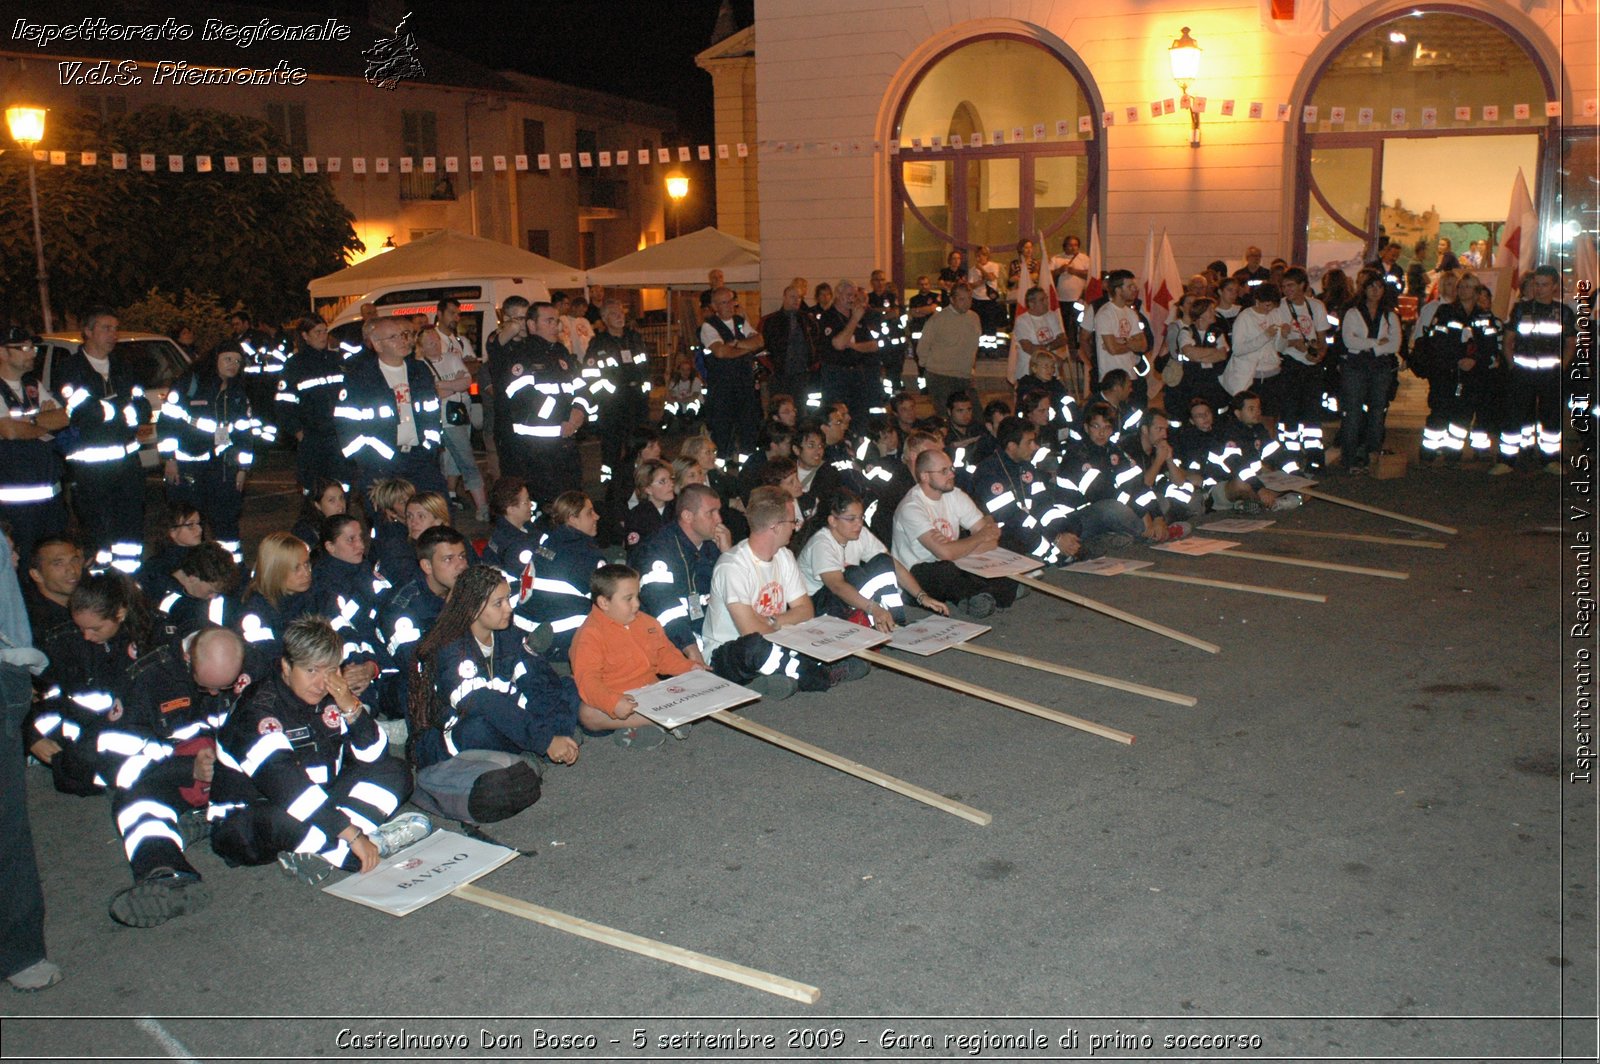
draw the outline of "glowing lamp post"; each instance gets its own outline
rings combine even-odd
[[[1189,94],[1189,85],[1199,77],[1202,50],[1191,36],[1189,27],[1181,27],[1181,37],[1170,45],[1168,53],[1171,74],[1188,103],[1191,116],[1191,148],[1200,147],[1200,123],[1199,112]]]
[[[673,237],[680,235],[681,223],[681,203],[687,197],[689,190],[689,178],[681,173],[675,172],[666,177],[666,189],[673,206]]]
[[[29,182],[43,326],[47,333],[54,329],[48,289],[48,277],[43,245],[33,148],[43,139],[45,127],[45,109],[18,105],[7,108],[6,117],[11,137],[22,146],[27,156]]]

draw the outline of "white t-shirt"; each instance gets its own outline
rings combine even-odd
[[[1141,322],[1138,313],[1132,306],[1120,307],[1108,300],[1096,313],[1094,326],[1098,371],[1101,377],[1116,369],[1122,369],[1131,377],[1137,377],[1138,354],[1114,354],[1108,351],[1104,342],[1106,337],[1115,337],[1125,342],[1141,331]]]
[[[1042,315],[1027,313],[1017,316],[1013,329],[1013,348],[1012,371],[1014,377],[1020,377],[1029,373],[1029,363],[1031,356],[1022,348],[1022,340],[1041,346],[1049,343],[1064,334],[1058,316],[1048,311]],[[1063,348],[1053,354],[1059,358],[1068,352]]]
[[[722,337],[708,319],[701,327],[699,337],[701,345],[709,351],[713,344],[724,342]],[[756,335],[747,319],[736,329],[734,320],[728,319],[721,319],[722,323],[728,328],[729,332],[742,339]]]
[[[741,635],[726,604],[733,602],[748,605],[760,616],[775,617],[787,611],[793,603],[808,593],[793,553],[781,547],[770,562],[763,562],[752,553],[747,539],[720,555],[713,572],[710,595],[703,627],[704,652],[708,658],[721,644],[738,639]]]
[[[798,564],[809,595],[815,595],[823,585],[821,574],[829,572],[843,572],[848,568],[871,560],[886,551],[884,544],[868,529],[863,527],[860,537],[848,543],[840,544],[826,526],[811,536],[799,555]]]
[[[984,517],[972,499],[963,491],[955,489],[937,499],[929,499],[919,485],[908,492],[897,509],[894,517],[892,538],[894,557],[908,568],[915,565],[940,560],[919,541],[922,535],[932,529],[952,539],[959,538],[960,531],[973,529]]]
[[[1052,272],[1058,269],[1063,270],[1057,282],[1058,299],[1063,305],[1079,300],[1087,285],[1087,277],[1079,277],[1067,272],[1068,269],[1077,269],[1087,272],[1090,266],[1090,259],[1081,251],[1071,257],[1064,254],[1053,257],[1048,265]]]
[[[402,448],[415,446],[420,442],[415,422],[412,406],[407,366],[404,362],[397,366],[391,366],[379,359],[378,365],[393,394],[398,416],[397,445]]]
[[[1287,299],[1282,299],[1268,318],[1269,324],[1286,324],[1290,327],[1282,345],[1281,354],[1304,364],[1310,364],[1309,355],[1316,353],[1324,343],[1316,337],[1319,330],[1325,335],[1328,329],[1326,308],[1321,301],[1313,297],[1308,297],[1305,301],[1291,306]],[[1290,339],[1304,339],[1308,351],[1302,351],[1287,345]]]
[[[969,270],[967,280],[972,292],[974,300],[989,300],[997,298],[1000,291],[1000,266],[998,262],[991,261],[981,265],[974,264]]]

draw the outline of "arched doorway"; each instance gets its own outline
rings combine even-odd
[[[1043,234],[1049,247],[1037,251],[1046,258],[1070,232],[1087,242],[1087,228],[1098,199],[1100,160],[1097,140],[1077,140],[1078,116],[1095,114],[1096,102],[1085,80],[1066,60],[1043,44],[1019,35],[1002,34],[967,39],[936,55],[915,78],[898,107],[893,134],[901,144],[899,154],[890,156],[892,197],[894,277],[908,288],[920,273],[936,277],[951,249],[989,245],[997,262],[1010,262],[1016,242]],[[1032,137],[1042,104],[1055,119],[1066,121],[1073,138],[1057,138],[1053,126],[1040,141]],[[1013,130],[1024,129],[1024,140],[1016,142]]]
[[[1357,29],[1314,75],[1304,103],[1317,107],[1317,123],[1299,126],[1295,256],[1315,275],[1334,265],[1348,270],[1375,256],[1380,236],[1401,242],[1403,267],[1415,262],[1430,270],[1437,266],[1441,237],[1463,259],[1478,240],[1494,247],[1506,216],[1515,175],[1520,168],[1537,203],[1551,144],[1544,101],[1559,97],[1535,51],[1505,23],[1472,9],[1436,5],[1385,16]],[[1517,104],[1529,105],[1527,118],[1516,118]]]

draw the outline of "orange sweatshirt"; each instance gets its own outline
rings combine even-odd
[[[617,702],[627,691],[654,684],[662,676],[676,676],[691,670],[695,665],[669,641],[656,617],[640,612],[631,624],[624,627],[595,607],[574,637],[569,656],[574,680],[584,701],[613,716],[625,716],[616,712]]]

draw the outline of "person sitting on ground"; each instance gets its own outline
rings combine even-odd
[[[97,740],[113,789],[113,814],[133,876],[133,885],[117,893],[110,902],[111,918],[129,927],[150,927],[203,909],[211,899],[210,889],[184,855],[185,848],[210,834],[205,816],[216,759],[215,736],[235,706],[245,655],[244,642],[233,630],[210,626],[141,657],[129,672],[120,719],[105,726]]]
[[[71,596],[85,576],[85,554],[76,541],[67,536],[48,536],[35,540],[27,566],[28,579],[24,588],[23,596],[31,628],[39,639],[54,629],[72,621],[68,605]]]
[[[1232,509],[1233,502],[1224,489],[1233,478],[1233,461],[1239,454],[1238,445],[1228,440],[1225,425],[1219,422],[1210,399],[1204,396],[1195,396],[1188,404],[1186,417],[1181,426],[1170,434],[1174,455],[1205,494],[1209,509]]]
[[[238,568],[230,551],[215,541],[200,544],[188,550],[171,576],[176,586],[156,603],[159,637],[168,644],[177,642],[208,624],[231,628],[238,623],[241,611],[239,602],[234,593],[239,577]]]
[[[1000,447],[997,434],[1000,425],[1014,414],[1011,404],[1004,399],[995,399],[985,404],[983,412],[984,417],[983,430],[968,451],[966,469],[957,469],[958,485],[965,491],[970,490],[972,474],[981,463],[997,451]]]
[[[387,756],[387,736],[344,679],[341,669],[344,640],[323,617],[306,616],[289,623],[283,634],[284,653],[276,673],[251,691],[220,728],[207,817],[212,826],[212,848],[230,867],[265,865],[276,860],[287,876],[308,884],[318,884],[336,868],[369,873],[383,859],[430,834],[432,824],[421,813],[408,813],[389,819],[412,792],[412,774],[406,762]]]
[[[763,424],[758,440],[758,450],[743,466],[738,477],[736,487],[740,499],[748,497],[749,492],[761,484],[761,471],[766,462],[778,458],[792,457],[795,428],[775,419],[770,419]]]
[[[63,793],[81,795],[98,794],[108,783],[97,747],[100,730],[120,714],[119,700],[126,691],[128,672],[140,654],[154,646],[154,626],[149,604],[133,579],[119,572],[109,571],[84,578],[67,602],[71,621],[44,634],[36,644],[50,661],[41,677],[41,694],[24,734],[30,754],[51,769],[54,786]]]
[[[246,590],[237,626],[246,646],[244,670],[247,684],[270,674],[282,652],[281,634],[288,623],[312,611],[312,570],[309,547],[295,536],[279,530],[264,537],[257,551],[254,575]]]
[[[986,553],[999,546],[1000,528],[993,518],[983,514],[968,495],[955,486],[955,465],[943,451],[930,447],[916,458],[917,487],[906,494],[895,512],[892,541],[892,553],[928,594],[939,600],[953,603],[971,618],[980,619],[1014,604],[1018,584],[1009,579],[989,579],[961,570],[954,562],[969,555]]]
[[[1109,443],[1118,446],[1126,436],[1137,430],[1143,411],[1133,400],[1135,390],[1132,378],[1125,371],[1113,370],[1102,376],[1100,390],[1091,397],[1087,406],[1101,403],[1111,408],[1113,432]]]
[[[1223,427],[1229,443],[1231,476],[1224,494],[1235,508],[1253,512],[1258,509],[1291,510],[1301,505],[1302,499],[1298,493],[1279,493],[1265,487],[1259,476],[1264,469],[1272,469],[1287,474],[1296,474],[1301,470],[1298,461],[1282,444],[1271,427],[1264,422],[1260,398],[1252,392],[1245,392],[1236,397],[1237,407],[1235,417]]]
[[[168,505],[164,521],[165,534],[162,541],[151,550],[140,570],[139,580],[148,600],[158,602],[178,586],[172,575],[191,548],[198,546],[208,539],[200,510],[190,503],[176,502]]]
[[[326,478],[318,478],[303,500],[301,513],[291,531],[295,537],[307,544],[316,544],[321,523],[326,517],[346,514],[348,503],[346,489],[340,481]]]
[[[491,487],[489,496],[494,522],[482,556],[482,563],[499,567],[514,586],[525,577],[531,581],[533,563],[539,537],[533,526],[534,504],[525,482],[520,477],[499,477]]]
[[[660,622],[669,640],[692,660],[705,664],[699,644],[716,560],[735,542],[723,520],[720,498],[706,485],[690,485],[678,499],[673,521],[639,546],[630,557],[630,565],[640,573],[640,597],[642,608]]]
[[[510,588],[500,570],[485,565],[468,568],[457,580],[444,611],[416,649],[409,693],[410,755],[421,773],[467,750],[494,750],[512,754],[533,754],[555,764],[574,764],[579,753],[576,731],[581,719],[598,725],[606,715],[582,704],[573,679],[556,675],[544,657],[528,649],[512,623],[513,602]]]
[[[599,517],[590,498],[581,492],[569,491],[557,496],[550,507],[551,528],[536,550],[534,578],[529,589],[516,604],[515,613],[537,626],[530,634],[531,646],[555,661],[566,661],[573,637],[589,613],[590,602],[587,590],[592,572],[606,562],[595,540]]]
[[[1124,443],[1123,452],[1141,471],[1141,476],[1126,484],[1124,501],[1140,516],[1143,524],[1142,540],[1149,543],[1160,543],[1182,539],[1190,533],[1189,521],[1200,512],[1189,477],[1175,457],[1167,435],[1169,427],[1165,414],[1158,410],[1149,410],[1142,416],[1138,434]]]
[[[1028,358],[1028,373],[1016,381],[1016,410],[1020,416],[1023,412],[1023,397],[1032,392],[1043,392],[1049,397],[1052,409],[1060,418],[1060,427],[1063,431],[1076,421],[1076,401],[1059,378],[1059,362],[1055,355],[1040,350]]]
[[[1080,510],[1079,536],[1088,554],[1096,557],[1129,544],[1143,534],[1145,526],[1142,516],[1128,505],[1133,497],[1133,486],[1143,473],[1141,467],[1131,460],[1113,442],[1117,413],[1107,403],[1093,403],[1085,409],[1084,439],[1068,447],[1057,473],[1058,486],[1082,496],[1087,504]]]
[[[378,629],[395,669],[394,693],[389,706],[396,710],[409,705],[408,685],[414,646],[432,626],[444,609],[447,597],[459,577],[472,563],[469,559],[470,548],[462,534],[448,526],[436,526],[421,532],[416,545],[420,574],[395,591],[380,607]]]
[[[350,515],[338,515],[324,519],[319,536],[320,550],[313,558],[312,606],[309,612],[328,619],[344,641],[343,679],[358,699],[366,695],[368,688],[390,662],[382,651],[383,642],[376,629],[380,601],[392,587],[366,563],[367,539],[360,521]]]
[[[636,504],[630,507],[624,521],[624,545],[630,550],[672,520],[674,501],[676,497],[672,467],[666,462],[656,459],[639,463],[634,470]]]
[[[888,481],[874,481],[874,497],[868,504],[866,517],[870,529],[879,540],[888,542],[892,541],[894,516],[899,505],[908,492],[916,488],[917,482],[913,469],[919,454],[928,449],[942,447],[938,435],[924,431],[915,431],[907,436],[901,448],[899,460],[886,466],[890,475]]]
[[[871,667],[853,656],[831,666],[768,641],[765,634],[812,619],[815,610],[788,544],[799,523],[794,500],[780,488],[768,486],[753,491],[747,509],[751,536],[720,556],[715,567],[703,633],[704,651],[713,671],[732,682],[745,685],[774,700],[786,699],[797,690],[821,691],[846,681],[864,677]]]
[[[1085,505],[1082,495],[1061,485],[1035,466],[1033,461],[1039,449],[1037,427],[1033,422],[1014,416],[1001,424],[998,435],[1000,449],[978,466],[973,479],[975,499],[981,499],[988,515],[1001,527],[1000,545],[1050,564],[1069,564],[1080,552],[1077,511]],[[1048,397],[1039,393],[1028,393],[1037,408],[1048,409]]]
[[[867,526],[862,498],[842,487],[823,503],[824,524],[807,539],[797,561],[816,613],[865,622],[885,633],[906,622],[905,595],[928,611],[947,616],[947,605],[927,595],[909,571],[892,556],[879,538]]]
[[[410,579],[415,570],[415,554],[406,520],[406,505],[416,493],[415,487],[405,479],[394,477],[375,480],[367,492],[372,520],[372,569],[393,587]]]
[[[599,724],[584,722],[590,731],[610,731],[619,746],[643,750],[654,749],[663,742],[668,732],[637,712],[637,702],[627,692],[655,683],[659,679],[706,667],[683,654],[666,635],[658,619],[640,610],[640,574],[626,565],[608,564],[595,571],[590,581],[595,606],[574,639],[571,652],[573,678],[584,703],[607,715]],[[688,730],[683,727],[672,729],[673,738],[686,739]]]
[[[814,423],[803,425],[796,435],[794,454],[799,488],[798,507],[802,521],[809,520],[816,512],[821,499],[830,495],[843,485],[839,471],[827,462],[825,456],[826,451],[825,436],[822,428]],[[770,477],[764,474],[763,479],[770,482]]]

